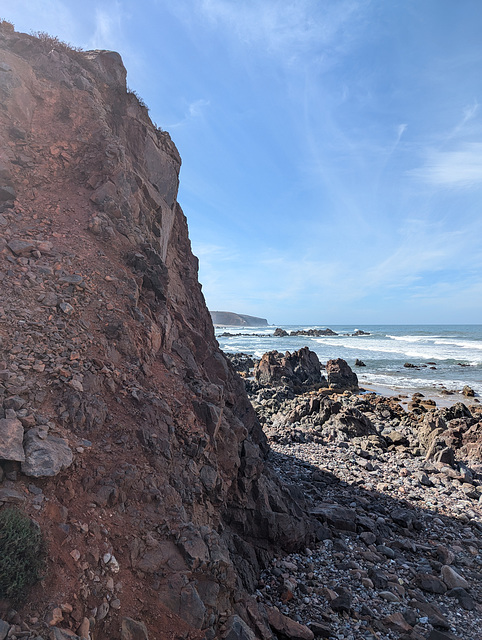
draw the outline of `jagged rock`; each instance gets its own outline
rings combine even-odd
[[[273,607],[268,607],[267,610],[269,624],[275,632],[290,640],[313,640],[314,634],[307,626],[299,624],[283,614],[277,609]]]
[[[324,432],[331,430],[335,433],[339,432],[351,437],[361,437],[373,435],[377,435],[376,430],[374,426],[367,416],[355,408],[343,408],[337,413],[333,413],[324,424],[323,428]]]
[[[356,375],[348,365],[345,360],[338,358],[339,359],[329,360],[326,365],[326,373],[329,386],[332,388],[340,390],[349,390],[353,391],[358,390],[358,379]]]
[[[469,588],[469,584],[466,579],[459,574],[451,567],[447,565],[443,565],[441,569],[441,576],[443,581],[448,589],[454,589],[459,587],[464,589]]]
[[[334,528],[340,530],[356,532],[356,513],[354,510],[335,504],[320,504],[312,512],[313,515],[321,518]]]
[[[427,602],[422,602],[414,599],[410,601],[410,606],[419,611],[424,615],[428,617],[429,623],[437,627],[445,629],[450,629],[450,624],[447,619],[442,613],[435,603]]]
[[[16,192],[14,188],[10,186],[6,185],[8,186],[3,185],[5,186],[0,186],[0,202],[6,202],[15,200],[16,196]]]
[[[21,462],[25,460],[25,455],[23,447],[24,429],[20,421],[15,418],[2,418],[0,421],[0,459],[17,461]]]
[[[440,410],[429,412],[426,414],[418,431],[418,435],[421,445],[427,450],[429,449],[431,444],[435,437],[443,433],[447,429],[447,424],[444,415]]]
[[[457,587],[447,591],[446,595],[449,597],[455,598],[461,605],[465,610],[472,611],[475,607],[475,603],[472,597],[463,587]]]
[[[333,599],[330,603],[331,608],[336,612],[341,613],[349,613],[351,608],[352,599],[353,599],[352,595],[349,590],[342,587],[336,587],[337,597]]]
[[[230,361],[237,372],[249,373],[250,369],[251,369],[255,366],[255,362],[253,358],[247,354],[241,353],[236,353],[234,354],[226,354],[226,356]]]
[[[0,620],[0,640],[5,640],[8,634],[10,627],[10,626],[6,621],[2,620]]]
[[[73,455],[67,441],[62,438],[46,435],[45,430],[38,428],[32,428],[25,435],[24,447],[25,451],[25,460],[22,464],[22,472],[28,476],[37,477],[48,477],[57,475],[60,471],[69,467],[73,461]]]
[[[413,627],[408,623],[400,612],[396,612],[384,618],[383,622],[385,626],[389,629],[400,632],[410,631]]]
[[[315,637],[320,638],[331,638],[333,634],[333,630],[331,626],[327,624],[320,622],[310,622],[309,627],[313,633]]]
[[[226,623],[226,628],[223,636],[224,640],[255,640],[256,638],[254,633],[242,619],[239,616],[235,615],[230,617]]]
[[[447,588],[443,581],[436,576],[426,573],[418,573],[415,577],[415,582],[422,590],[430,593],[441,594],[445,593],[447,590]]]
[[[288,332],[280,328],[276,328],[273,334],[274,337],[284,337],[288,336]]]
[[[19,504],[26,501],[26,496],[23,494],[13,489],[7,488],[0,488],[0,502],[4,502],[12,504]]]
[[[136,621],[130,618],[126,617],[122,619],[121,634],[121,640],[148,640],[148,634],[146,626],[143,622]]]
[[[265,385],[274,385],[287,384],[291,386],[300,388],[315,385],[322,386],[326,386],[326,381],[321,372],[321,366],[317,355],[307,347],[291,353],[287,351],[284,355],[277,351],[272,351],[264,354],[259,362],[256,364],[254,374],[257,381]]]
[[[18,256],[30,256],[31,252],[35,249],[35,242],[31,241],[26,241],[18,239],[13,239],[6,244],[13,253]]]
[[[313,337],[330,336],[334,336],[339,335],[329,328],[326,329],[317,329],[299,330],[291,331],[289,335],[292,336],[306,336]]]
[[[466,385],[465,385],[462,392],[464,396],[469,397],[473,397],[475,396],[475,392],[474,391],[470,386]]]

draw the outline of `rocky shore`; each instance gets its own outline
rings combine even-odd
[[[343,361],[331,361],[323,367],[308,349],[290,354],[269,353],[254,365],[254,378],[246,378],[247,391],[271,445],[271,459],[282,478],[309,504],[308,511],[318,522],[315,542],[301,552],[275,558],[262,574],[256,590],[257,600],[269,610],[270,624],[280,637],[384,640],[400,638],[404,640],[479,640],[482,617],[482,414],[480,406],[460,403],[440,409],[416,393],[405,410],[399,398],[357,393],[356,376]],[[244,359],[238,354],[234,360],[242,371]],[[249,357],[244,360],[245,374]]]

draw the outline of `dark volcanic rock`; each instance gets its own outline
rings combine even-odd
[[[328,381],[330,387],[339,390],[347,390],[354,391],[358,390],[358,380],[357,376],[343,359],[339,358],[334,360],[329,360],[326,365],[326,373]]]
[[[292,336],[304,336],[315,337],[330,336],[334,336],[339,335],[329,328],[326,329],[315,329],[301,330],[291,331],[289,335]]]
[[[327,386],[326,381],[321,371],[321,366],[316,354],[307,347],[306,347],[292,353],[288,352],[284,354],[277,351],[272,351],[264,354],[255,367],[255,379],[260,383],[264,385],[277,385],[286,384],[294,388],[301,389],[316,385],[319,387]]]

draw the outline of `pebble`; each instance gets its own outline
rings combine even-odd
[[[274,467],[287,483],[301,490],[311,510],[324,528],[323,539],[310,546],[310,555],[300,552],[279,558],[262,575],[256,598],[268,606],[277,606],[283,613],[315,631],[314,624],[323,619],[332,634],[320,637],[387,640],[404,637],[414,640],[440,637],[446,640],[451,632],[459,640],[479,640],[482,621],[482,511],[477,499],[473,499],[457,478],[451,480],[442,470],[443,466],[426,461],[414,447],[414,454],[408,446],[369,450],[370,464],[360,464],[360,440],[347,438],[342,442],[293,441],[290,435],[293,425],[287,425],[284,438],[282,428],[272,429],[268,414],[260,412],[272,447],[271,457]],[[286,588],[285,572],[297,586],[289,600],[283,602],[281,597]],[[478,471],[469,467],[473,489],[482,486],[482,465]],[[450,472],[460,478],[460,470],[449,467]],[[411,436],[407,429],[403,440],[409,443]],[[457,484],[448,486],[443,478]],[[376,469],[375,480],[370,466]],[[296,399],[289,402],[296,407]]]

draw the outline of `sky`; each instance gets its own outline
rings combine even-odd
[[[19,32],[43,31],[84,49],[114,49],[121,54],[128,72],[127,84],[143,98],[155,123],[170,133],[183,158],[178,199],[187,217],[193,250],[200,260],[199,279],[209,308],[261,316],[273,324],[482,323],[482,1],[474,0],[134,0],[0,0],[0,17],[12,21]]]

